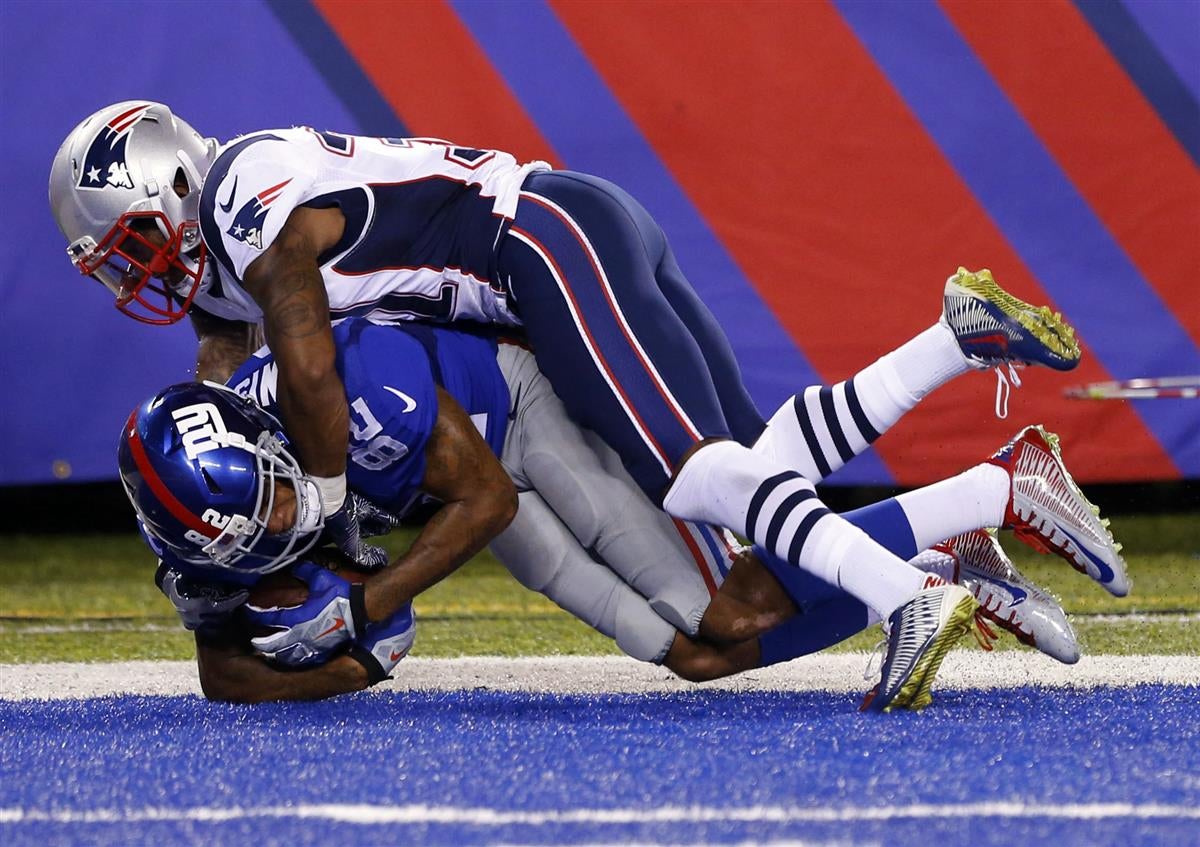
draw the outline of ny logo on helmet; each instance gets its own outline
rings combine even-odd
[[[79,176],[78,187],[82,189],[100,190],[111,187],[128,189],[134,187],[126,162],[126,148],[130,130],[144,115],[151,105],[145,104],[130,109],[117,116],[102,128],[89,145]]]
[[[237,240],[242,241],[257,250],[263,249],[262,234],[263,225],[270,206],[280,195],[291,180],[290,178],[255,195],[241,207],[227,233]]]
[[[172,416],[182,440],[182,445],[189,460],[194,460],[197,456],[214,449],[231,445],[233,441],[216,406],[211,403],[201,403],[180,408],[173,411]]]

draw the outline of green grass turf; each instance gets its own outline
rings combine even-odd
[[[179,626],[170,605],[152,583],[154,560],[135,536],[63,536],[53,537],[9,536],[2,540],[0,576],[0,663],[192,658],[192,637]],[[1085,653],[1148,654],[1200,654],[1200,514],[1115,519],[1113,527],[1116,537],[1124,542],[1135,588],[1129,598],[1115,599],[1056,558],[1034,554],[1005,534],[1001,539],[1024,573],[1056,594],[1071,614]],[[420,632],[412,655],[430,657],[473,655],[584,655],[617,654],[615,645],[518,583],[486,552],[416,601]],[[873,630],[850,639],[836,650],[870,650],[877,637]],[[386,541],[393,554],[403,550],[413,535],[400,532]],[[996,649],[1020,648],[1013,639],[1003,634]]]

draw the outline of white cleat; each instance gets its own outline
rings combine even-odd
[[[1042,552],[1052,552],[1062,557],[1075,569],[1086,574],[1115,596],[1121,597],[1129,594],[1130,586],[1126,563],[1120,555],[1121,545],[1115,541],[1108,527],[1108,520],[1099,518],[1099,510],[1087,499],[1074,481],[1062,460],[1058,437],[1037,425],[1027,427],[987,461],[1007,471],[1010,478],[1010,499],[1006,510],[1004,528],[1013,530],[1017,539]]]
[[[978,603],[966,588],[946,583],[936,576],[929,576],[923,589],[891,614],[886,625],[886,650],[880,673],[880,682],[865,696],[860,711],[888,712],[898,706],[918,710],[932,703],[930,691],[943,659],[951,647],[969,631]]]
[[[986,619],[1016,637],[1018,641],[1066,664],[1075,664],[1081,656],[1078,641],[1063,608],[1051,594],[1022,575],[1008,558],[998,541],[994,530],[976,530],[950,539],[932,548],[953,558],[957,565],[957,575],[954,581],[971,591],[980,604],[977,616]],[[979,639],[986,649],[991,649],[984,635]],[[980,626],[984,633],[991,632],[984,626]]]

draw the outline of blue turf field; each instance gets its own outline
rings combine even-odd
[[[365,694],[319,704],[230,707],[190,697],[122,697],[42,703],[0,702],[0,844],[106,844],[434,844],[603,842],[740,843],[777,840],[908,843],[943,837],[945,843],[1062,844],[1200,844],[1200,687],[1139,686],[1086,691],[1014,689],[991,692],[944,692],[924,715],[860,716],[850,695],[701,692],[667,695],[556,696],[489,692]]]

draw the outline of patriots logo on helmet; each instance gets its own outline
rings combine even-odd
[[[130,189],[134,187],[126,162],[126,148],[130,130],[145,114],[151,104],[144,104],[130,109],[115,117],[104,126],[89,145],[79,177],[78,187],[82,189],[101,190],[109,187]]]
[[[241,207],[226,234],[247,244],[257,250],[263,249],[262,238],[262,228],[270,206],[280,195],[282,191],[290,182],[290,178],[255,195]]]

